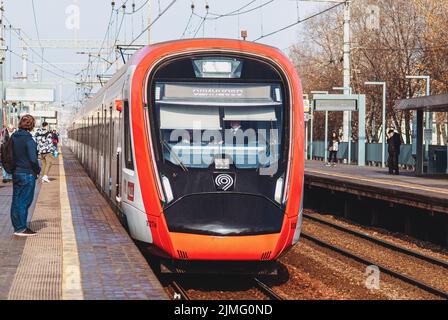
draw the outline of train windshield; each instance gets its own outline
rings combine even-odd
[[[155,97],[161,146],[164,160],[183,169],[205,168],[220,169],[228,169],[233,165],[238,169],[251,169],[268,168],[278,164],[282,140],[283,102],[281,89],[279,84],[260,83],[219,83],[207,82],[201,83],[179,82],[156,82]]]
[[[230,218],[229,214],[238,208],[239,216],[232,218],[235,224],[233,231],[220,232],[212,228],[216,234],[232,234],[273,233],[281,227],[283,209],[271,209],[283,205],[281,198],[289,156],[290,113],[291,109],[285,84],[285,77],[267,61],[243,56],[224,56],[218,55],[196,56],[179,58],[163,62],[151,76],[148,88],[149,117],[154,154],[165,199],[165,214],[170,230],[182,230],[187,224],[191,230],[209,232],[210,224],[222,226]],[[196,214],[200,208],[194,207],[199,203],[203,206],[215,207],[216,202],[221,203],[220,211],[207,212],[207,216],[200,217]],[[246,213],[242,213],[241,200],[250,207]],[[261,224],[253,230],[254,218]]]

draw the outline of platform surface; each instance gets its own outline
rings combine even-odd
[[[28,300],[41,299],[49,300],[72,299],[102,300],[117,299],[167,299],[167,295],[146,261],[124,229],[115,214],[96,188],[72,153],[64,149],[64,156],[54,159],[50,173],[51,183],[38,184],[34,205],[30,210],[29,220],[31,228],[38,232],[37,236],[26,238],[14,237],[9,214],[12,191],[12,184],[0,184],[0,299],[24,299]]]
[[[374,192],[378,194],[378,198],[383,196],[389,200],[395,200],[404,204],[409,203],[414,203],[422,208],[443,212],[448,212],[448,177],[417,177],[411,172],[407,171],[403,171],[398,175],[388,175],[388,168],[370,167],[361,167],[350,165],[339,164],[334,167],[326,167],[324,163],[320,161],[308,160],[305,165],[305,177],[308,184],[324,187],[326,186],[330,189],[355,193],[357,191],[362,195],[366,195],[370,192]]]

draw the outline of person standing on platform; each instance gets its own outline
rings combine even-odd
[[[12,144],[14,164],[13,177],[13,195],[10,212],[12,224],[14,228],[14,235],[23,237],[37,234],[27,226],[28,211],[34,199],[35,186],[35,182],[40,172],[40,168],[38,160],[37,149],[37,145],[30,132],[32,131],[35,125],[35,119],[30,115],[24,115],[19,122],[19,130],[12,135]]]
[[[14,126],[10,124],[8,127],[4,128],[0,134],[0,146],[4,143],[6,143],[12,135],[14,132]],[[7,183],[12,181],[12,175],[7,173],[5,169],[2,166],[2,173],[3,183]]]
[[[337,155],[339,148],[339,139],[335,131],[334,133],[333,131],[331,140],[329,142],[328,146],[329,156],[327,166],[335,166],[337,162]]]
[[[37,144],[37,149],[39,154],[42,161],[42,182],[50,182],[48,175],[51,166],[52,154],[54,150],[53,139],[53,135],[51,131],[49,131],[49,124],[46,122],[42,122],[42,128],[37,130],[35,136]]]
[[[392,174],[399,175],[399,162],[398,164],[399,159],[401,143],[401,138],[399,134],[397,133],[392,129],[391,128],[388,132],[388,137],[389,137],[387,141],[388,145],[388,151],[389,155],[388,160],[389,174]]]

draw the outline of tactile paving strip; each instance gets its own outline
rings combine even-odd
[[[21,259],[9,292],[8,299],[19,300],[54,300],[61,299],[62,251],[61,241],[62,237],[60,219],[59,184],[57,180],[50,183],[42,184],[30,227],[39,233],[37,236],[27,238]],[[57,176],[58,168],[58,163],[53,163],[50,173],[50,177]]]

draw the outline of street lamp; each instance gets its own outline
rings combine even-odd
[[[313,157],[313,142],[314,122],[314,107],[312,103],[311,108],[311,119],[310,138],[310,149],[311,161]],[[325,114],[325,143],[327,143],[328,135],[328,111],[326,111]],[[329,92],[327,91],[311,91],[311,94],[315,95],[316,94],[329,94]],[[325,151],[325,160],[327,157],[327,151]],[[327,150],[326,146],[324,150]]]
[[[385,165],[385,152],[386,132],[386,99],[387,87],[386,82],[370,81],[366,82],[365,81],[365,85],[379,85],[383,86],[383,99],[382,120],[382,139],[383,137],[382,144],[382,166],[384,169]]]

